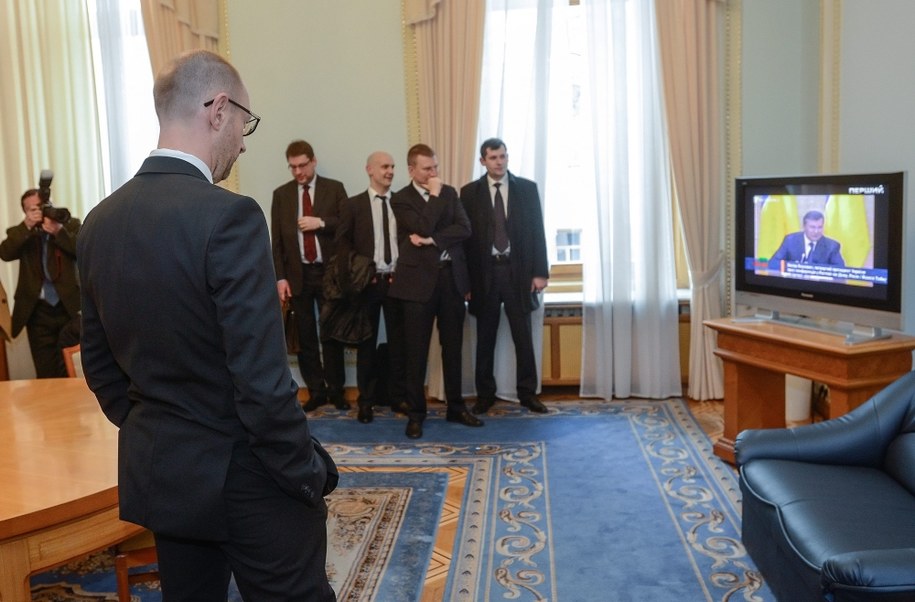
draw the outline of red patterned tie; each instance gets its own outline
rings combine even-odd
[[[304,255],[307,262],[314,262],[317,258],[317,249],[314,231],[302,232]],[[302,212],[303,216],[313,216],[313,208],[308,189],[308,185],[303,185],[302,204]]]

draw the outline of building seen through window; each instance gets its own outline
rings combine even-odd
[[[558,229],[556,232],[555,242],[556,254],[555,261],[558,263],[580,263],[581,259],[581,229]]]

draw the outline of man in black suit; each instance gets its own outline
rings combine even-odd
[[[804,263],[818,265],[830,265],[844,268],[845,263],[841,253],[841,243],[824,235],[825,216],[820,211],[810,210],[802,218],[803,230],[786,235],[778,249],[769,260],[769,269],[780,269],[782,261]]]
[[[347,200],[342,206],[336,239],[338,260],[344,261],[352,251],[374,262],[376,273],[364,290],[359,293],[359,303],[368,314],[372,329],[371,337],[357,346],[358,421],[365,423],[373,421],[373,404],[384,402],[396,407],[406,399],[404,360],[403,319],[399,301],[388,295],[398,257],[397,236],[397,222],[390,205],[390,189],[394,174],[394,161],[391,155],[378,150],[369,156],[365,165],[370,184],[366,191]],[[382,308],[385,322],[387,359],[383,363],[377,342]],[[388,390],[378,390],[379,381],[388,383]],[[344,265],[340,268],[346,271],[350,267]]]
[[[37,378],[67,377],[62,354],[61,336],[68,326],[73,326],[79,321],[80,295],[76,271],[76,240],[81,221],[72,217],[63,223],[43,215],[41,198],[38,189],[29,189],[21,196],[21,206],[25,216],[23,222],[7,230],[7,237],[0,245],[0,257],[5,261],[20,260],[18,279],[12,316],[12,337],[16,337],[25,326]]]
[[[297,139],[287,146],[286,157],[293,179],[274,190],[271,209],[272,245],[278,292],[281,302],[291,301],[293,310],[297,315],[300,348],[298,359],[300,371],[309,393],[309,399],[303,409],[312,411],[330,400],[337,409],[347,410],[348,406],[343,396],[345,373],[343,345],[337,341],[324,338],[319,342],[317,313],[325,303],[323,286],[325,263],[332,261],[335,250],[335,234],[339,219],[339,207],[348,198],[343,184],[339,181],[315,175],[317,161],[311,144]]]
[[[119,428],[119,498],[121,518],[147,527],[154,533],[164,600],[225,601],[231,574],[245,600],[331,601],[336,599],[325,574],[327,509],[323,498],[337,485],[334,461],[309,434],[307,419],[298,404],[296,384],[289,373],[266,222],[256,201],[213,184],[226,178],[260,119],[247,109],[250,97],[236,70],[220,56],[203,50],[180,55],[157,76],[154,87],[155,108],[161,125],[158,146],[144,162],[136,176],[93,209],[85,220],[77,245],[83,311],[82,360],[86,378],[107,417]]]
[[[485,413],[495,403],[494,353],[501,309],[504,305],[515,347],[517,367],[517,394],[521,404],[533,412],[544,413],[548,410],[537,397],[538,379],[533,345],[530,313],[536,308],[540,292],[548,285],[549,270],[540,197],[535,182],[514,176],[508,170],[508,156],[506,147],[502,139],[492,138],[483,142],[480,151],[480,161],[487,173],[479,179],[464,186],[461,191],[461,201],[471,222],[472,236],[464,241],[471,284],[469,312],[476,317],[477,342],[475,376],[478,399],[473,408],[475,414]]]
[[[470,225],[454,188],[444,185],[437,172],[438,164],[434,151],[426,144],[416,144],[408,150],[407,161],[411,182],[393,196],[391,204],[397,220],[399,247],[397,268],[389,294],[403,301],[406,350],[406,372],[408,419],[406,435],[411,438],[420,438],[427,411],[424,387],[429,349],[433,324],[437,321],[441,346],[444,384],[447,407],[446,420],[470,426],[482,426],[483,422],[467,411],[462,397],[461,378],[464,296],[470,289],[462,243],[470,234]]]

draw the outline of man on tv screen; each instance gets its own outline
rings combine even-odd
[[[813,210],[807,212],[803,217],[803,230],[786,235],[778,249],[769,260],[769,269],[778,269],[782,261],[843,267],[845,263],[841,253],[841,246],[839,242],[823,235],[824,223],[825,219],[823,213]]]

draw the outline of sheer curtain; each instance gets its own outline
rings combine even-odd
[[[665,133],[653,2],[638,0],[581,0],[587,31],[589,85],[583,90],[583,109],[591,119],[594,195],[591,215],[585,221],[582,383],[581,395],[606,398],[635,396],[657,398],[680,395],[677,301],[672,242],[672,210],[668,152]]]
[[[92,0],[95,4],[96,53],[105,76],[99,82],[100,112],[102,116],[103,136],[107,142],[106,189],[110,191],[119,187],[134,175],[143,161],[157,144],[158,122],[151,93],[153,82],[150,60],[139,0]]]

